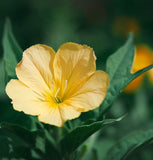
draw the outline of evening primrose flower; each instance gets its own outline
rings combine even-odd
[[[136,47],[136,51],[134,59],[133,64],[131,71],[131,73],[134,73],[148,66],[153,64],[153,52],[147,45],[141,44],[142,45],[137,45]],[[139,76],[134,80],[126,87],[124,91],[127,93],[132,93],[138,89],[141,85],[143,81],[145,75],[147,75],[151,83],[153,83],[153,69],[150,70],[146,72],[147,73],[142,74]]]
[[[58,126],[62,126],[66,120],[70,120],[76,118],[80,116],[81,112],[86,112],[92,110],[96,108],[101,104],[105,97],[109,83],[109,79],[108,74],[102,71],[96,71],[95,57],[93,49],[85,45],[81,45],[74,43],[65,43],[58,49],[57,53],[51,48],[47,46],[39,44],[33,46],[24,51],[22,61],[16,66],[16,73],[19,80],[13,79],[7,84],[6,88],[6,92],[12,100],[13,105],[14,109],[18,111],[22,111],[27,114],[34,115],[38,116],[39,121],[53,125]]]

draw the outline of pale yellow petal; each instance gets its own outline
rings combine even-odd
[[[7,84],[6,88],[6,92],[8,96],[12,99],[13,107],[14,109],[18,111],[22,111],[27,114],[36,115],[42,114],[47,112],[49,109],[49,104],[45,101],[45,97],[34,92],[28,87],[21,82],[22,81],[16,80],[12,80]]]
[[[49,124],[54,125],[60,127],[64,124],[64,120],[63,122],[60,111],[58,107],[58,105],[55,106],[50,108],[50,110],[44,114],[39,115],[38,117],[39,121]]]
[[[63,103],[59,104],[59,108],[61,113],[62,119],[65,121],[73,119],[79,117],[81,113],[80,111],[77,111],[76,107],[70,106],[71,105],[64,103],[65,104],[61,104]]]
[[[87,82],[83,84],[78,86],[76,91],[70,97],[63,102],[68,103],[72,106],[83,112],[84,112],[97,108],[103,101],[106,95],[107,90],[109,83],[109,78],[108,74],[102,71],[96,71],[87,81]]]
[[[95,64],[95,60],[94,53],[93,49],[85,45],[81,45],[74,43],[65,43],[58,50],[53,63],[54,73],[55,77],[56,85],[60,87],[61,91],[65,92],[65,95],[67,91],[76,87],[83,80],[95,72],[96,67]]]
[[[33,90],[37,92],[50,91],[50,90],[53,86],[53,80],[52,67],[55,54],[54,50],[51,48],[47,46],[38,44],[31,47],[24,51],[22,61],[17,65],[16,70],[17,77],[18,77],[20,81],[21,81],[28,86]]]
[[[147,71],[148,77],[151,83],[153,83],[153,69],[149,69],[151,70]]]

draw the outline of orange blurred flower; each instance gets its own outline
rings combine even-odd
[[[134,73],[152,64],[153,64],[153,52],[147,45],[141,44],[143,45],[137,45],[136,47],[136,51],[134,59],[133,64],[131,71],[131,73]],[[124,90],[125,92],[130,93],[131,93],[137,90],[141,85],[143,81],[144,76],[147,75],[150,81],[153,83],[153,69],[150,70],[143,74],[139,76],[128,85]]]
[[[116,18],[113,23],[113,33],[117,35],[127,36],[129,33],[129,32],[133,32],[136,36],[140,31],[140,28],[139,23],[137,19],[125,16],[121,16],[117,18]]]

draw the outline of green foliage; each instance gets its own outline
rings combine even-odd
[[[122,119],[120,118],[118,119],[109,119],[101,121],[99,121],[92,123],[88,125],[86,125],[78,126],[78,127],[67,134],[66,135],[60,142],[61,150],[62,154],[67,157],[69,155],[75,151],[82,143],[94,133],[101,129],[102,129],[106,126],[108,126]]]
[[[14,111],[10,103],[9,104],[5,101],[6,97],[5,91],[5,87],[9,79],[12,78],[16,77],[15,70],[15,68],[18,62],[21,60],[22,56],[22,51],[16,41],[14,37],[11,29],[11,25],[9,20],[7,18],[4,29],[3,42],[3,48],[4,52],[3,57],[0,61],[0,99],[2,99],[1,102],[0,112],[1,112],[0,120],[2,123],[2,121],[14,123],[22,126],[26,128],[31,130],[35,130],[36,128],[37,123],[39,123],[34,117],[26,115],[25,114]]]
[[[5,74],[4,61],[2,60],[0,60],[0,98],[4,96],[5,94],[5,77],[6,75]]]
[[[27,129],[32,131],[37,130],[37,125],[38,127],[40,122],[38,122],[37,118],[29,115],[24,114],[23,112],[19,112],[15,111],[10,103],[11,102],[6,102],[6,96],[2,101],[1,99],[0,111],[1,115],[0,118],[0,122],[6,122],[10,123],[17,124]]]
[[[22,55],[22,51],[18,44],[17,43],[15,39],[11,30],[11,25],[9,20],[6,20],[5,28],[4,30],[3,41],[4,59],[6,72],[9,77],[16,77],[15,70],[15,68],[17,64],[21,59]]]
[[[147,67],[133,74],[131,73],[131,69],[135,52],[135,49],[133,43],[133,37],[131,33],[129,37],[129,38],[125,44],[124,46],[123,46],[119,49],[113,54],[108,58],[106,65],[106,71],[109,75],[110,80],[110,84],[108,88],[107,94],[103,103],[100,109],[101,115],[100,113],[100,118],[104,116],[102,115],[108,110],[115,99],[129,83],[141,74],[152,68],[153,68],[153,65]]]
[[[43,159],[48,160],[51,158],[49,157],[54,157],[55,160],[61,160],[59,153],[58,153],[56,148],[52,145],[45,135],[45,133],[41,131],[37,130],[38,131],[31,132],[25,129],[15,125],[9,124],[1,124],[0,127],[0,156],[1,160],[3,158],[13,159],[11,158],[20,159]]]
[[[116,144],[111,148],[107,154],[106,158],[104,159],[107,160],[123,160],[127,158],[127,156],[135,150],[150,143],[153,139],[153,131],[152,129],[148,129],[150,130],[142,131],[138,132],[128,136],[123,139]]]

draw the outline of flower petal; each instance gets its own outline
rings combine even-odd
[[[48,112],[49,108],[49,107],[48,103],[45,103],[44,99],[45,98],[40,95],[39,95],[35,92],[33,92],[30,88],[25,85],[20,81],[18,80],[13,80],[13,79],[7,84],[6,88],[6,92],[11,99],[12,99],[13,107],[14,109],[18,111],[22,111],[27,114],[36,115],[42,114]]]
[[[86,81],[88,82],[79,85],[73,95],[64,101],[64,103],[68,103],[72,106],[76,108],[82,112],[84,112],[97,108],[101,104],[104,99],[106,95],[107,90],[109,83],[109,78],[108,74],[102,71],[97,71]]]
[[[150,82],[153,83],[153,69],[149,69],[151,70],[147,71],[147,73],[149,77]]]
[[[148,46],[144,45],[137,45],[136,47],[136,51],[134,59],[133,64],[131,71],[131,73],[134,73],[141,69],[142,69],[152,64],[153,60],[152,53],[152,51]]]
[[[44,114],[39,115],[38,117],[39,121],[49,124],[54,125],[60,127],[64,124],[64,120],[63,122],[60,111],[58,107],[58,104],[57,106],[51,107],[49,111]]]
[[[61,113],[62,119],[65,121],[73,119],[79,117],[81,113],[80,111],[77,111],[75,107],[71,106],[68,104],[64,104],[66,103],[62,104],[59,104],[59,108]]]
[[[135,93],[133,92],[140,88],[143,81],[144,75],[145,74],[142,74],[128,84],[124,89],[124,92],[129,93]]]
[[[37,92],[45,91],[49,91],[53,86],[52,85],[53,78],[52,71],[52,66],[55,54],[54,50],[51,48],[47,46],[38,44],[31,47],[24,51],[22,61],[17,65],[16,70],[17,77],[18,77],[20,81],[21,81],[33,90]]]
[[[74,88],[83,80],[88,77],[95,72],[96,67],[95,62],[94,53],[93,49],[85,45],[79,45],[75,43],[70,43],[70,42],[62,45],[57,52],[53,64],[54,72],[56,84],[58,86],[60,86],[61,90],[66,93],[65,89],[69,90],[70,88],[71,90]]]

